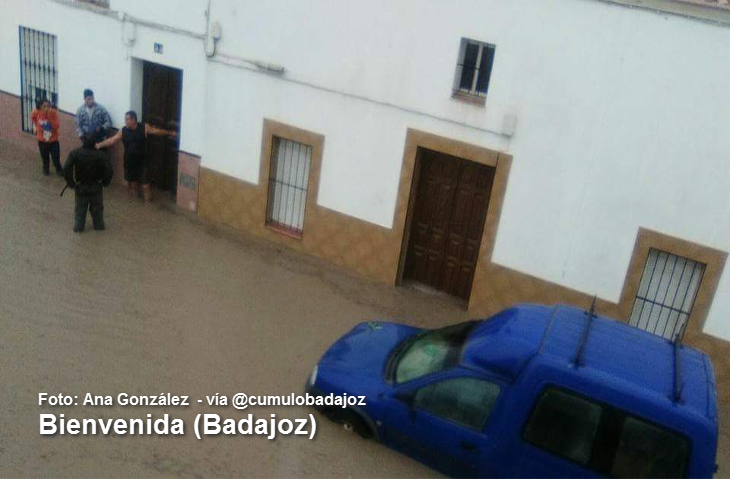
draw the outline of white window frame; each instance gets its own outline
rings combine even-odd
[[[492,68],[496,54],[496,45],[467,38],[462,38],[461,40],[459,53],[453,87],[453,93],[477,97],[481,99],[485,99],[489,90],[489,86],[491,78]],[[466,89],[461,87],[461,80],[463,73],[463,65],[468,45],[476,45],[478,48],[477,56],[470,88]],[[487,81],[487,86],[486,91],[482,92],[478,91],[477,87],[482,57],[485,49],[490,49],[493,51],[492,58],[492,63]]]

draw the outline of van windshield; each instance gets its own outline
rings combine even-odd
[[[395,352],[393,357],[394,373],[391,377],[398,383],[406,382],[417,378],[453,367],[458,363],[462,348],[470,332],[477,322],[471,321],[439,329],[425,332],[405,341]]]

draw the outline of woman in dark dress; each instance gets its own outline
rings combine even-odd
[[[124,184],[132,195],[138,195],[141,188],[147,201],[151,201],[151,189],[147,175],[147,163],[145,158],[146,146],[146,138],[148,134],[158,135],[177,136],[176,132],[158,128],[143,122],[138,122],[136,112],[128,111],[125,115],[125,126],[109,139],[96,144],[97,149],[106,148],[122,141],[124,145]]]

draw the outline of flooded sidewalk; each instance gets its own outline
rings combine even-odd
[[[150,204],[131,198],[117,185],[104,192],[106,232],[93,231],[89,220],[84,234],[72,233],[73,190],[60,197],[63,179],[43,176],[37,155],[0,141],[0,346],[2,387],[0,391],[0,476],[134,476],[423,477],[437,474],[418,463],[373,442],[349,435],[318,415],[315,440],[285,435],[271,441],[261,437],[224,436],[196,438],[191,428],[197,413],[217,413],[223,418],[240,419],[249,413],[295,419],[313,412],[304,407],[248,409],[244,411],[195,403],[186,408],[54,407],[38,405],[38,394],[99,395],[158,395],[166,392],[198,399],[218,393],[230,396],[238,392],[266,395],[300,393],[312,367],[329,344],[359,321],[377,319],[401,321],[425,327],[462,321],[468,314],[454,305],[418,292],[369,283],[319,261],[243,235],[202,224],[194,215],[178,213],[170,202],[160,198]],[[188,428],[184,436],[40,436],[39,413],[64,414],[66,418],[118,418],[168,415],[182,418]]]

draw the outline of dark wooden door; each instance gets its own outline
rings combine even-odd
[[[143,120],[151,125],[166,129],[179,131],[180,111],[182,88],[182,71],[154,63],[144,62]],[[175,192],[177,184],[177,161],[178,148],[177,139],[154,135],[149,135],[147,139],[148,176],[152,185],[158,188]]]
[[[419,152],[420,174],[411,224],[411,231],[403,276],[468,300],[471,289],[494,176],[494,168],[422,148]]]

